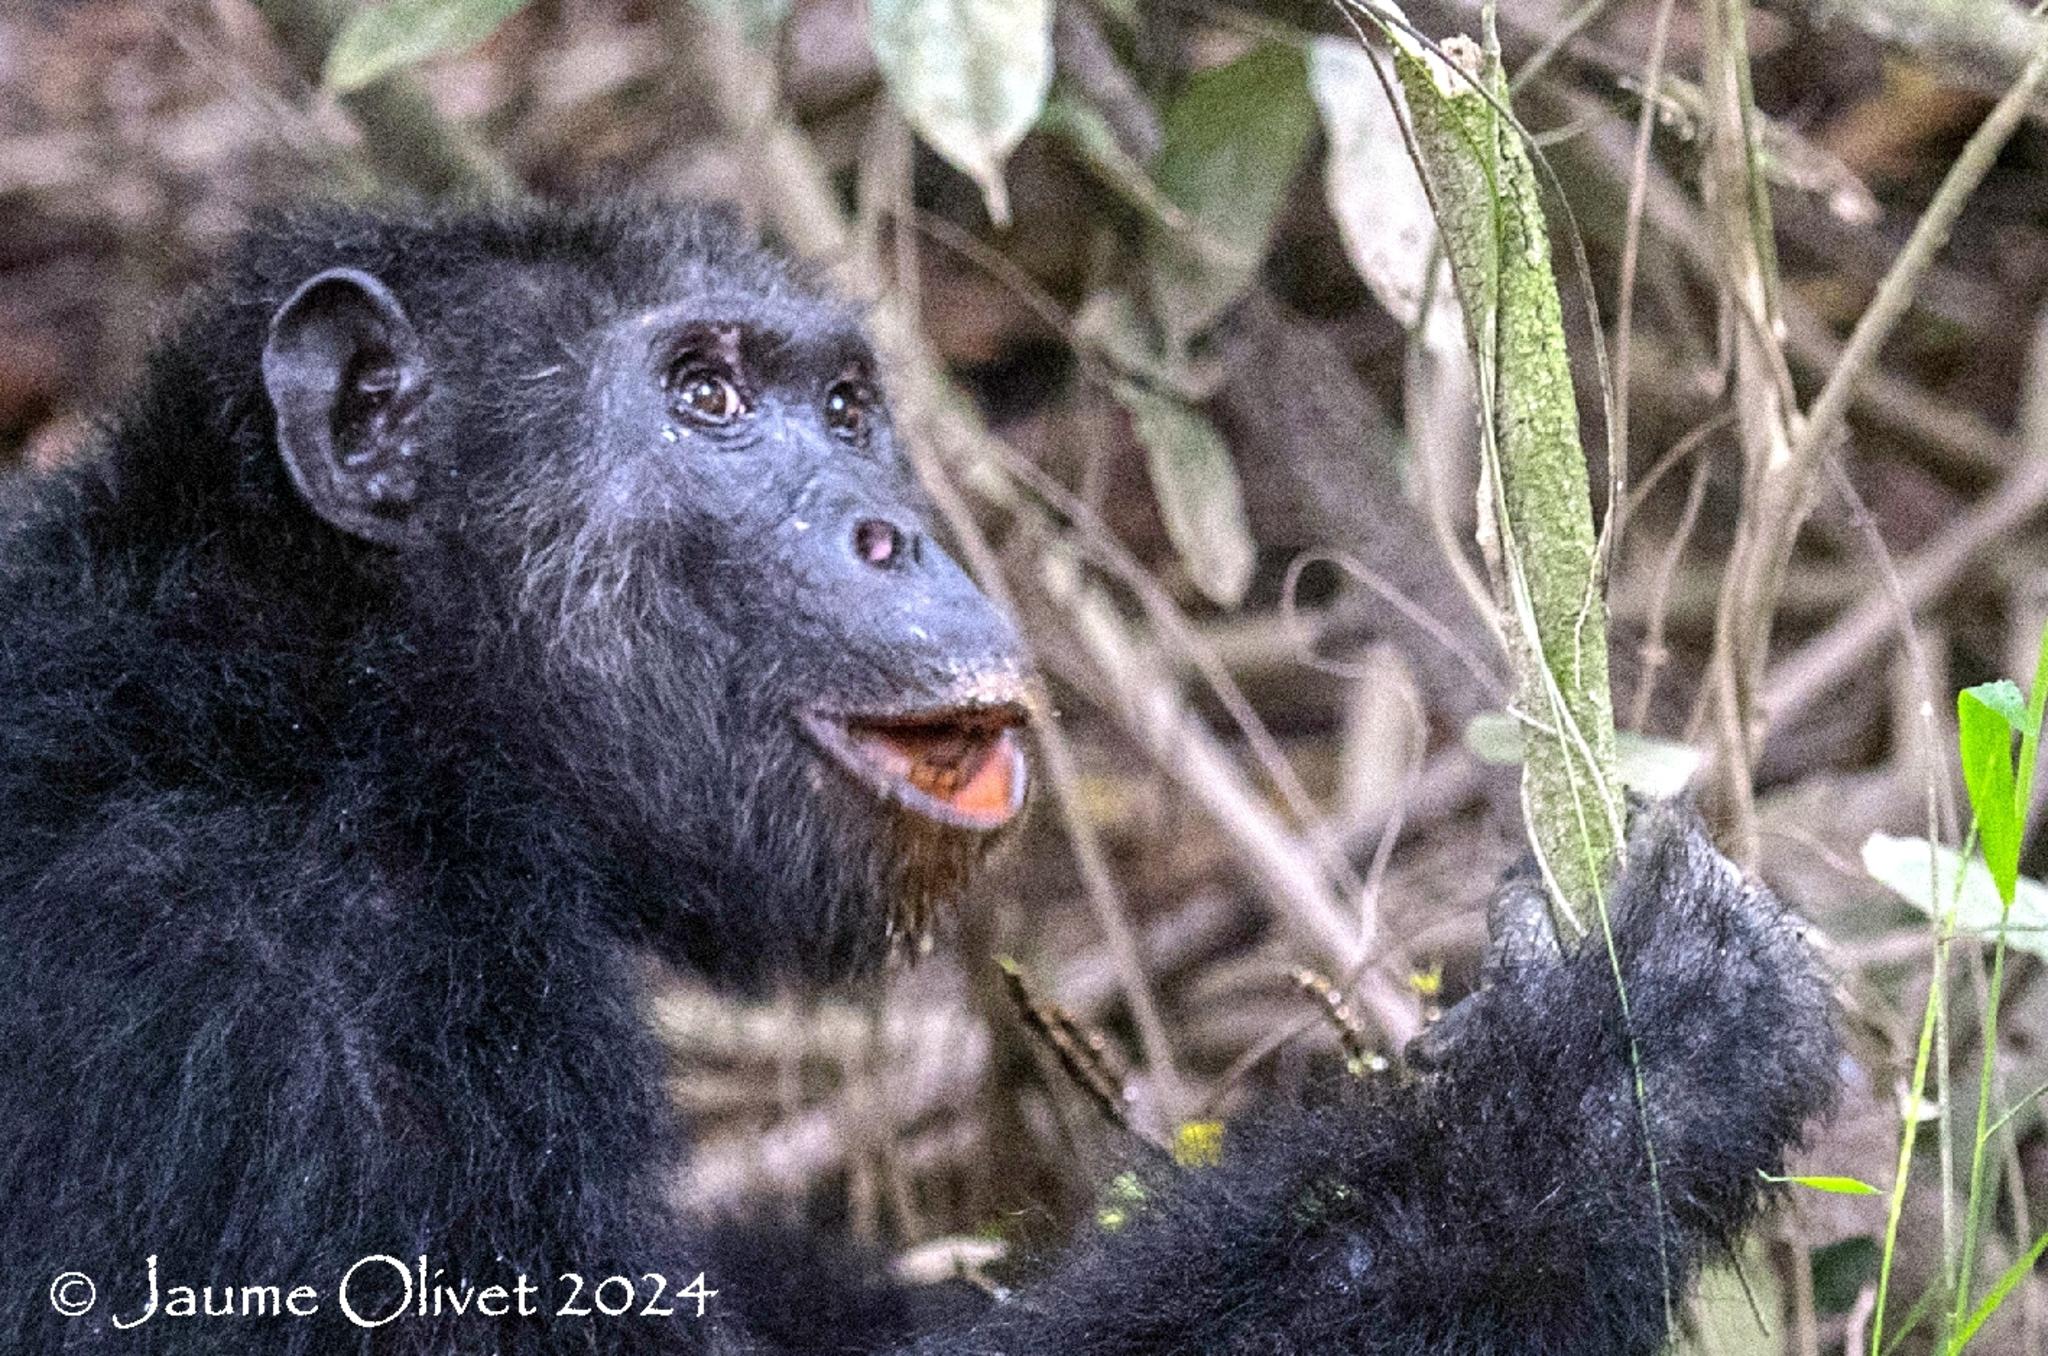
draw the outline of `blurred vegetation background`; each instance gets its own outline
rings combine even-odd
[[[873,304],[904,422],[963,553],[1025,621],[1061,715],[1039,746],[1042,789],[1028,832],[932,956],[859,994],[742,1005],[667,978],[654,1016],[675,1047],[675,1088],[703,1147],[677,1191],[697,1203],[792,1211],[878,1239],[933,1276],[1098,1224],[1101,1174],[1133,1134],[1161,1139],[1347,1064],[1368,1072],[1474,981],[1490,882],[1525,849],[1515,770],[1496,761],[1511,682],[1475,541],[1477,402],[1399,126],[1345,9],[1302,0],[390,0],[7,0],[0,8],[0,465],[54,466],[90,448],[92,411],[121,391],[180,294],[254,211],[313,195],[648,192],[728,202]],[[1640,782],[1705,787],[1732,848],[1804,910],[1841,989],[1847,1099],[1798,1168],[1892,1185],[1903,1116],[1925,1121],[1900,1219],[1888,1334],[1953,1262],[1983,1031],[1986,939],[1964,919],[1945,1008],[1950,1097],[1909,1087],[1936,951],[1930,920],[1865,871],[1873,833],[1961,840],[1970,818],[1956,770],[1955,689],[2033,668],[2048,603],[2048,99],[2038,92],[2048,26],[2008,0],[1514,0],[1497,16],[1516,110],[1551,175],[1550,219],[1609,574],[1615,707]],[[1886,1198],[1800,1192],[1697,1309],[1703,1351],[1866,1352]],[[2047,1208],[2048,911],[2023,891],[1997,1024],[1989,1210],[1976,1271],[1988,1284],[2040,1237]],[[2028,79],[1943,245],[1920,271],[1893,264],[1999,97]],[[2023,1279],[1971,1349],[2048,1353],[2048,1273]],[[1413,0],[1407,18],[1433,39],[1481,30],[1480,0]],[[1791,554],[1760,588],[1739,587],[1729,563],[1778,542]],[[1719,698],[1710,674],[1747,633],[1750,670]],[[2020,869],[2048,870],[2038,834]]]

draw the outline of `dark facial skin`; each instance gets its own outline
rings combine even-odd
[[[727,955],[734,927],[754,934],[747,980],[858,969],[893,941],[918,936],[1026,800],[1026,673],[1018,635],[932,535],[928,505],[899,447],[866,338],[848,318],[800,294],[705,294],[667,300],[556,338],[568,357],[525,374],[525,399],[543,395],[548,409],[513,436],[463,438],[450,418],[489,425],[488,399],[437,368],[433,344],[374,273],[342,267],[307,279],[275,313],[264,354],[264,378],[292,488],[331,526],[409,560],[433,585],[415,588],[453,644],[501,647],[520,680],[505,691],[502,720],[543,780],[562,778],[565,808],[607,843],[638,902],[633,925],[686,962],[714,944]],[[666,887],[681,881],[687,896],[732,899],[736,882],[772,905],[745,916],[676,907]],[[427,447],[465,449],[437,466]]]

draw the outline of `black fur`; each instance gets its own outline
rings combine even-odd
[[[1014,640],[934,546],[909,590],[863,604],[795,526],[876,511],[921,541],[922,503],[884,427],[843,461],[827,459],[793,396],[759,440],[664,451],[630,422],[642,392],[619,327],[638,313],[693,308],[767,333],[763,401],[812,388],[831,364],[865,360],[856,319],[717,218],[652,205],[394,217],[335,209],[267,224],[192,308],[84,466],[17,487],[0,555],[0,1220],[0,1348],[10,1352],[855,1352],[1277,1352],[1650,1353],[1701,1258],[1748,1222],[1758,1179],[1830,1095],[1833,1048],[1820,988],[1792,925],[1675,811],[1640,814],[1614,912],[1662,1195],[1652,1195],[1624,1030],[1604,949],[1501,967],[1422,1080],[1233,1128],[1225,1166],[1157,1180],[1133,1224],[1087,1245],[1014,1303],[918,1339],[913,1306],[866,1257],[763,1229],[691,1230],[662,1205],[682,1148],[638,1007],[642,950],[742,985],[870,968],[973,868],[984,840],[888,812],[791,735],[793,702],[906,703],[1015,663]],[[375,275],[410,315],[435,384],[418,417],[420,530],[397,548],[336,529],[285,475],[259,364],[273,318],[304,280],[341,265]],[[333,1292],[352,1261],[418,1255],[481,1286],[525,1272],[541,1288],[539,1316],[401,1318],[367,1333],[340,1320]],[[314,1286],[317,1317],[153,1319],[131,1330],[152,1253],[163,1284]],[[707,1318],[557,1318],[567,1270],[716,1287]],[[90,1315],[58,1317],[48,1286],[73,1270],[100,1282]]]

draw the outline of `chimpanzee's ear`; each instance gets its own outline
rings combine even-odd
[[[429,385],[424,346],[400,304],[381,280],[361,270],[337,267],[310,278],[276,311],[262,357],[262,371],[275,418],[278,448],[296,490],[319,516],[339,529],[372,542],[397,548],[417,539],[414,512],[420,484],[417,438],[418,415]]]

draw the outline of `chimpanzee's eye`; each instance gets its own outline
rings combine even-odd
[[[842,441],[857,446],[865,445],[871,433],[875,418],[876,395],[866,382],[856,379],[846,379],[835,383],[827,392],[824,405],[824,416],[827,429]]]
[[[665,384],[670,394],[672,409],[700,425],[725,425],[748,413],[751,408],[729,369],[700,353],[691,353],[678,360],[670,369]]]

